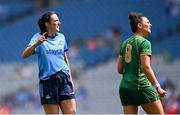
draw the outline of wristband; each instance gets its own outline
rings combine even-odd
[[[159,87],[161,86],[159,85],[161,84],[157,83],[154,85],[155,89]]]

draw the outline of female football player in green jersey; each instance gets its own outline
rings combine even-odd
[[[132,32],[133,32],[133,35],[123,42],[119,52],[118,63],[118,72],[123,75],[123,77],[120,84],[119,92],[121,101],[123,106],[124,114],[137,114],[138,112],[138,107],[141,106],[146,113],[149,114],[164,114],[163,108],[160,100],[159,96],[165,96],[166,92],[161,88],[150,65],[152,51],[151,53],[151,43],[146,39],[145,38],[147,35],[151,33],[151,26],[152,26],[147,17],[144,16],[139,13],[134,12],[129,14],[129,18]]]

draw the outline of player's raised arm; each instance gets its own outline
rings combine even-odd
[[[44,32],[39,38],[37,41],[38,42],[36,42],[32,45],[28,46],[23,52],[22,56],[24,57],[22,58],[27,58],[34,53],[36,47],[40,44],[46,40],[45,35],[46,34],[48,33],[46,32]]]

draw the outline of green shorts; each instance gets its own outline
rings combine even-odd
[[[155,89],[152,87],[141,89],[137,90],[139,89],[137,89],[121,88],[120,86],[119,93],[122,105],[124,106],[131,105],[138,105],[136,106],[140,105],[156,101],[157,100],[159,100],[159,97]]]

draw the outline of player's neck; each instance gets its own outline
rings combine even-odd
[[[55,36],[56,34],[56,32],[50,32],[46,33],[48,34],[48,36],[52,37],[50,36]]]
[[[144,35],[140,33],[137,32],[133,34],[136,36],[139,36],[144,37]]]

